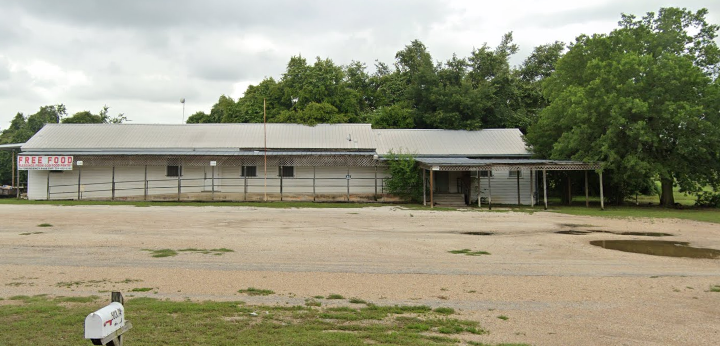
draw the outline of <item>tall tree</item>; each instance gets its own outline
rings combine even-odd
[[[651,12],[639,20],[631,15],[623,15],[618,28],[609,34],[578,37],[567,53],[558,61],[555,73],[543,83],[545,95],[551,102],[541,113],[538,123],[530,127],[527,138],[537,153],[552,158],[604,162],[604,168],[612,170],[615,185],[640,187],[642,180],[658,177],[662,185],[661,203],[666,206],[674,205],[673,183],[688,191],[695,191],[707,183],[718,184],[717,177],[720,170],[720,113],[718,79],[718,63],[720,55],[716,41],[718,26],[706,23],[707,9],[694,12],[677,8],[663,8],[656,14]]]

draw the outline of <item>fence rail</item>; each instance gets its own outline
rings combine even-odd
[[[107,198],[114,199],[118,198],[116,194],[138,190],[138,194],[125,195],[119,198],[126,199],[130,198],[148,200],[158,196],[177,193],[176,200],[193,200],[188,194],[211,194],[211,198],[215,199],[215,193],[233,194],[231,200],[247,201],[249,195],[265,194],[271,197],[279,195],[279,200],[283,200],[286,195],[293,195],[312,196],[313,201],[319,196],[345,196],[345,201],[350,201],[353,194],[374,195],[376,200],[378,196],[385,195],[385,181],[389,178],[381,177],[362,177],[358,178],[336,177],[274,177],[233,177],[195,178],[169,177],[165,179],[122,180],[98,181],[85,183],[79,178],[77,183],[54,184],[48,176],[47,199],[75,199],[80,200],[84,198],[99,199]],[[142,184],[142,186],[126,186],[129,184]],[[99,193],[108,195],[103,197],[97,196]],[[186,193],[185,199],[181,196]]]

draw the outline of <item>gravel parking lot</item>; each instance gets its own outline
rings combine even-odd
[[[614,234],[622,232],[665,232],[673,235],[661,239],[688,242],[693,246],[720,249],[720,225],[672,219],[619,219],[573,216],[543,212],[534,213],[410,210],[392,206],[350,209],[281,209],[242,207],[175,207],[0,205],[0,298],[23,294],[78,295],[109,295],[109,290],[121,290],[128,296],[145,296],[183,300],[238,300],[261,304],[302,304],[312,296],[339,294],[347,298],[355,297],[381,305],[406,304],[454,307],[465,318],[479,321],[491,334],[469,338],[488,343],[513,342],[537,345],[711,345],[720,341],[720,293],[710,291],[711,286],[720,284],[720,259],[673,258],[621,252],[590,245],[591,240],[649,239],[645,237]],[[233,252],[181,251],[174,257],[153,258],[151,249],[223,249]],[[251,297],[237,292],[248,287],[274,290],[274,295]],[[491,253],[475,256],[448,252],[463,249]],[[610,233],[556,234],[568,230],[616,232]],[[147,292],[131,292],[139,288],[153,288]],[[344,299],[324,304],[347,304]],[[15,303],[5,298],[0,305]]]

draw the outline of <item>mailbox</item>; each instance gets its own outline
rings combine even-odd
[[[123,305],[117,302],[114,302],[88,315],[85,320],[85,339],[101,340],[111,336],[114,337],[124,332],[125,328],[124,308]]]

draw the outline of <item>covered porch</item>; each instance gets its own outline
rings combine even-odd
[[[535,159],[481,159],[451,157],[439,158],[415,158],[423,172],[423,204],[435,207],[437,200],[436,193],[446,193],[463,194],[466,204],[477,203],[478,207],[482,207],[484,202],[491,210],[494,196],[497,203],[506,204],[529,205],[533,207],[540,202],[539,190],[541,189],[544,208],[548,209],[547,190],[547,171],[585,171],[585,192],[586,206],[589,207],[589,200],[588,171],[596,171],[602,168],[600,163],[589,163],[574,161],[543,160]],[[604,202],[602,178],[602,172],[598,171],[601,209],[604,209]],[[496,192],[492,193],[494,183]],[[476,202],[473,196],[477,196]]]

